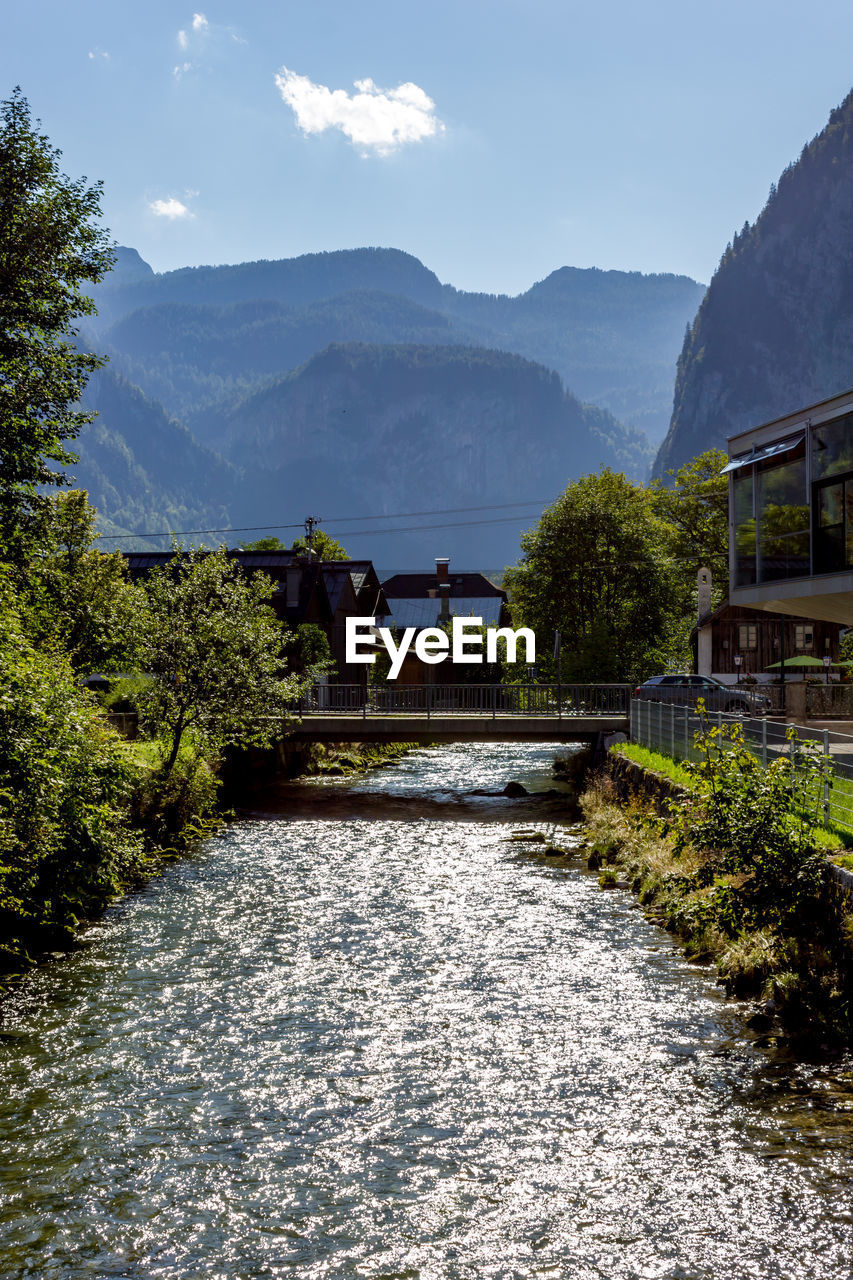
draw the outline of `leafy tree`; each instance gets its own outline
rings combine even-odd
[[[538,524],[522,536],[522,559],[505,577],[515,626],[528,625],[536,631],[538,667],[553,675],[552,655],[555,629],[562,631],[562,675],[567,681],[640,679],[685,655],[669,650],[674,621],[680,619],[677,571],[669,554],[666,531],[654,513],[647,491],[608,469],[572,482],[557,501],[545,510]]]
[[[319,625],[312,623],[304,623],[297,626],[287,652],[287,664],[289,671],[304,676],[310,681],[314,681],[332,672],[335,667],[328,638],[325,632]]]
[[[321,560],[341,560],[345,561],[351,558],[341,543],[323,530],[315,529],[312,538],[312,547],[314,555]],[[307,536],[301,536],[293,541],[292,550],[304,555],[308,553],[308,543]]]
[[[241,549],[245,551],[254,552],[265,552],[284,551],[288,550],[280,539],[276,536],[269,536],[250,542],[245,542],[241,544]]]
[[[715,604],[724,601],[728,594],[728,481],[722,470],[729,459],[722,449],[710,449],[676,470],[667,471],[672,483],[665,485],[658,479],[651,484],[652,509],[663,523],[669,552],[677,562],[682,573],[690,604],[695,605],[694,590],[698,571],[702,566],[710,569],[715,592]]]
[[[182,553],[178,548],[170,564],[151,573],[146,584],[147,602],[141,624],[139,663],[150,680],[138,697],[143,718],[164,740],[166,756],[164,774],[170,775],[186,734],[191,736],[198,750],[212,754],[231,744],[269,745],[281,731],[289,703],[298,697],[305,682],[296,675],[285,675],[285,632],[269,604],[274,585],[262,574],[248,579],[222,548],[216,552],[197,550]]]
[[[49,499],[43,524],[43,550],[29,561],[27,576],[31,632],[38,643],[60,642],[77,672],[116,671],[133,667],[139,605],[139,589],[128,581],[125,558],[118,552],[105,554],[92,549],[96,516],[85,491],[74,490],[56,493]]]
[[[322,530],[315,528],[312,540],[313,555],[322,560],[349,560],[350,557],[341,543]],[[309,550],[307,536],[301,536],[294,541],[291,548],[287,548],[277,536],[270,536],[242,544],[242,550],[260,552],[289,550],[305,556]]]
[[[103,360],[74,346],[74,320],[96,309],[80,286],[100,280],[115,258],[107,232],[99,226],[101,184],[87,186],[85,178],[73,180],[60,172],[60,155],[31,119],[28,103],[18,87],[0,106],[0,424],[4,438],[0,454],[0,554],[13,559],[34,540],[45,501],[38,487],[65,483],[62,467],[76,459],[66,446],[95,415],[81,411],[77,403],[89,375]]]
[[[38,649],[27,634],[8,574],[0,573],[0,966],[6,966],[28,951],[68,939],[79,916],[96,911],[140,872],[143,864],[142,839],[130,826],[131,793],[138,778],[128,754],[91,697],[80,686],[67,658],[59,647]]]

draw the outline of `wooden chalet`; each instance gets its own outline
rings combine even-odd
[[[389,607],[372,562],[368,560],[323,561],[290,551],[248,551],[232,549],[227,552],[229,559],[238,564],[249,574],[263,573],[273,580],[275,590],[270,603],[281,620],[293,628],[305,623],[317,624],[327,635],[337,670],[331,678],[336,683],[365,683],[367,667],[362,664],[348,666],[345,661],[345,625],[347,617],[387,615]],[[174,558],[174,551],[163,552],[125,553],[130,578],[136,579],[146,576],[152,569],[166,565]]]
[[[695,667],[699,675],[710,675],[728,684],[747,675],[770,680],[779,673],[769,670],[773,663],[801,656],[809,656],[822,660],[827,654],[835,664],[840,658],[840,636],[844,629],[841,624],[771,612],[727,603],[700,617],[691,634]],[[698,654],[702,651],[711,655],[710,670],[699,671]],[[798,672],[793,669],[785,675],[792,679]],[[741,659],[740,667],[735,660],[738,655]]]

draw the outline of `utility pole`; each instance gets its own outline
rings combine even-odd
[[[304,526],[306,533],[309,561],[313,556],[313,538],[315,526],[322,522],[320,517],[307,516],[304,522]]]
[[[554,654],[557,665],[558,699],[558,713],[561,719],[562,711],[562,673],[561,650],[561,633],[560,629],[555,629]]]

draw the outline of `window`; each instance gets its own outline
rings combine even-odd
[[[774,458],[758,464],[756,479],[756,502],[758,518],[758,579],[763,582],[808,575],[810,568],[810,523],[806,489],[805,449],[801,445],[785,454],[781,464]]]
[[[746,467],[735,473],[733,481],[733,494],[735,535],[735,575],[736,585],[741,586],[752,585],[756,580],[756,526],[753,508],[753,467]]]
[[[829,423],[818,425],[812,431],[812,462],[814,522],[814,573],[836,572],[853,566],[853,415],[848,414]]]
[[[795,626],[795,648],[800,651],[814,648],[814,629],[812,625],[804,624],[799,624]]]
[[[739,624],[738,629],[738,647],[740,651],[753,651],[757,649],[757,624]]]

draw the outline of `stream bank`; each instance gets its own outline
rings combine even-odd
[[[254,816],[232,822],[88,928],[74,952],[27,975],[6,1007],[0,1037],[0,1273],[21,1280],[182,1280],[195,1275],[230,1280],[426,1277],[432,1280],[525,1280],[532,1277],[789,1280],[848,1280],[853,1235],[848,1192],[853,1175],[853,1066],[808,1064],[763,1043],[705,971],[687,963],[672,937],[649,925],[628,893],[603,893],[581,859],[581,830],[563,822],[560,799],[476,794],[519,782],[530,794],[552,790],[551,746],[413,750],[392,769],[285,784]]]
[[[591,775],[582,799],[588,867],[599,871],[601,888],[631,888],[649,918],[679,937],[690,960],[714,965],[720,983],[728,993],[757,1002],[756,1016],[767,1031],[787,1038],[804,1054],[838,1052],[853,1043],[853,911],[845,872],[827,862],[825,853],[817,848],[803,857],[802,866],[785,866],[779,876],[777,902],[763,900],[760,911],[751,906],[760,878],[768,879],[768,866],[733,870],[725,858],[684,838],[686,812],[703,813],[699,793],[626,757],[616,748],[598,773]]]

